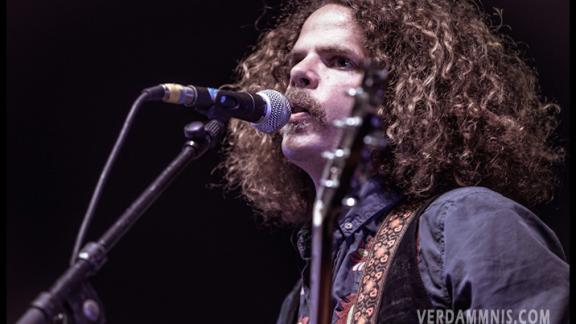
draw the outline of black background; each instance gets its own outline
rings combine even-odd
[[[144,88],[166,82],[211,86],[232,82],[232,70],[255,42],[259,33],[254,23],[263,13],[264,2],[222,1],[180,1],[146,2],[134,1],[8,0],[7,5],[7,154],[7,322],[14,322],[38,293],[47,289],[66,268],[77,231],[98,177],[132,102]],[[187,169],[109,255],[109,261],[92,282],[106,306],[110,323],[230,322],[273,323],[282,300],[298,276],[297,255],[287,230],[270,230],[258,225],[249,209],[236,193],[225,195],[221,189],[210,188],[208,184],[219,183],[221,174],[210,172],[221,157],[215,150]],[[182,129],[186,123],[199,118],[196,114],[181,107],[150,102],[143,108],[113,171],[88,238],[96,239],[180,150],[183,143]],[[505,31],[524,44],[526,56],[539,73],[543,95],[558,102],[563,107],[560,139],[568,144],[568,0],[493,0],[484,2],[485,9],[503,8]],[[566,180],[553,203],[537,211],[558,235],[568,253],[568,185]],[[260,26],[269,26],[277,9],[277,1],[266,1],[273,8],[262,18]],[[567,179],[568,169],[561,176]]]

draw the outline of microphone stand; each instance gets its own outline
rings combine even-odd
[[[76,260],[47,292],[42,292],[31,304],[27,311],[22,315],[16,324],[49,323],[105,323],[105,318],[102,305],[95,292],[87,282],[88,278],[95,275],[107,260],[106,256],[113,246],[120,240],[142,215],[191,161],[199,158],[210,148],[214,145],[225,130],[226,121],[212,120],[205,125],[200,122],[193,122],[185,127],[185,135],[188,140],[179,154],[132,204],[97,242],[88,242],[78,255]]]

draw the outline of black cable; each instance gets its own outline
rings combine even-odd
[[[70,265],[74,265],[77,255],[79,252],[88,228],[93,217],[98,203],[102,194],[102,190],[109,176],[111,168],[119,154],[119,152],[124,143],[134,118],[142,103],[150,97],[150,92],[144,91],[134,102],[129,112],[114,146],[102,171],[97,184],[95,188],[87,210],[85,214],[77,237],[75,243],[72,255],[70,261]]]

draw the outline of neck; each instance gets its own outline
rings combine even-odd
[[[290,161],[299,168],[303,170],[310,178],[313,183],[317,194],[320,188],[320,183],[324,166],[323,160],[319,162],[323,163],[309,163],[312,161]]]

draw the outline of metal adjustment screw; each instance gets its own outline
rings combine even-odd
[[[365,93],[364,89],[362,87],[359,87],[355,88],[351,88],[346,91],[346,93],[347,95],[352,97],[364,95]]]
[[[358,117],[350,117],[345,119],[346,126],[350,127],[354,127],[359,126],[362,124],[362,118]]]
[[[55,323],[60,324],[66,324],[68,323],[67,316],[63,313],[58,313],[58,314],[54,316],[53,321]]]
[[[344,158],[348,156],[349,154],[349,150],[345,149],[338,149],[334,151],[334,156],[338,158]]]
[[[361,125],[362,123],[362,118],[358,117],[346,117],[348,118],[333,120],[333,125],[338,128],[351,127],[356,127]]]
[[[96,322],[98,319],[100,315],[100,308],[98,304],[93,300],[92,299],[88,299],[84,301],[83,306],[83,315],[91,321]]]
[[[387,138],[386,137],[379,134],[374,134],[376,135],[368,135],[364,137],[363,141],[365,145],[373,147],[382,148],[387,146],[389,142]]]
[[[335,180],[331,180],[327,179],[329,180],[324,180],[322,183],[323,186],[327,188],[337,188],[339,184],[339,182]]]
[[[342,201],[342,205],[346,206],[347,207],[352,207],[356,205],[357,203],[357,199],[353,197],[349,196],[348,197],[344,197]]]
[[[337,149],[333,151],[325,151],[321,153],[322,158],[329,160],[333,160],[339,158],[344,158],[348,156],[350,152],[348,151],[350,150],[342,149]]]
[[[323,151],[321,155],[321,157],[325,159],[330,160],[334,159],[334,157],[335,157],[333,152],[329,151]]]

